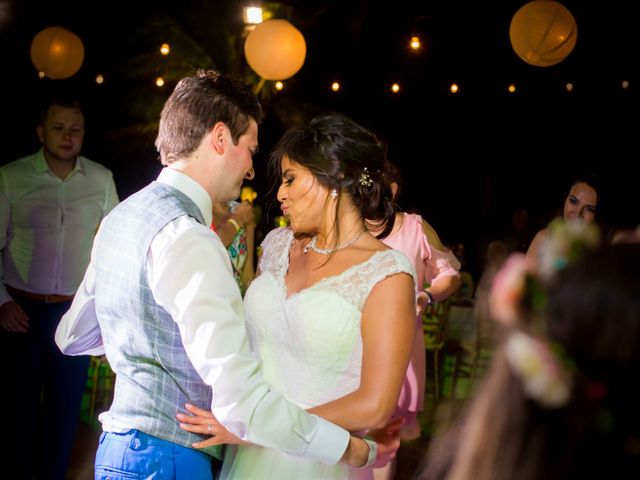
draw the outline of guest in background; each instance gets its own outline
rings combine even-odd
[[[79,415],[83,390],[87,381],[88,356],[70,357],[63,355],[54,344],[55,330],[63,314],[69,307],[88,264],[94,235],[102,218],[119,202],[111,170],[80,155],[85,132],[84,114],[79,103],[74,100],[60,98],[49,102],[45,107],[36,129],[42,148],[38,151],[0,168],[0,250],[2,254],[0,265],[0,326],[2,365],[8,369],[3,397],[9,422],[18,422],[8,430],[20,436],[7,443],[9,463],[18,472],[10,478],[43,478],[64,479]]]
[[[232,201],[228,202],[217,202],[213,204],[213,227],[228,251],[233,269],[234,277],[243,296],[248,286],[255,276],[255,269],[254,262],[256,217],[253,204],[247,201],[240,202]]]
[[[596,212],[600,198],[598,184],[595,175],[587,174],[589,175],[578,176],[570,183],[570,187],[563,204],[562,217],[566,220],[577,220],[587,222],[594,222],[596,218]],[[527,251],[527,257],[537,260],[539,252],[549,235],[549,228],[544,228],[537,233],[533,239]]]
[[[504,237],[503,242],[507,247],[509,252],[526,252],[531,242],[535,231],[531,228],[529,220],[529,212],[527,208],[520,207],[515,209],[511,213],[511,219],[509,227]]]
[[[450,296],[451,303],[456,305],[469,306],[473,305],[473,300],[476,288],[474,277],[468,269],[465,252],[465,244],[458,242],[449,247],[448,247],[460,263],[460,285],[456,291]]]
[[[610,240],[612,244],[631,243],[640,243],[640,225],[635,228],[621,228],[612,233],[611,240]]]
[[[509,258],[495,280],[490,298],[491,311],[494,318],[502,320],[506,332],[504,344],[496,351],[489,373],[466,413],[445,434],[435,437],[419,479],[478,480],[619,478],[638,478],[640,474],[640,396],[632,381],[640,371],[640,244],[604,246],[576,261],[545,282],[541,282],[535,263],[521,256]],[[563,258],[557,265],[566,264]]]
[[[412,440],[420,437],[421,433],[420,426],[417,420],[417,413],[424,408],[426,364],[422,313],[427,306],[444,300],[455,292],[460,285],[460,263],[450,250],[444,247],[437,233],[420,215],[397,211],[393,217],[393,226],[389,234],[381,239],[383,243],[404,253],[410,260],[416,271],[418,278],[416,285],[416,331],[410,364],[406,374],[399,400],[396,414],[404,418],[405,423],[401,430],[401,439]],[[385,177],[390,184],[395,202],[401,196],[402,176],[397,166],[387,161],[384,170]],[[395,461],[383,468],[375,470],[375,479],[394,478]],[[382,234],[382,228],[374,221],[370,219],[367,224],[371,232],[378,235]]]

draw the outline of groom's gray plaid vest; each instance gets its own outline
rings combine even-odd
[[[189,215],[204,225],[204,219],[198,207],[185,195],[175,188],[154,182],[121,203],[104,219],[95,255],[96,281],[95,297],[96,309],[108,360],[116,375],[114,400],[107,414],[112,423],[124,429],[137,429],[148,434],[188,447],[203,438],[180,429],[175,416],[179,409],[183,412],[186,401],[209,410],[211,403],[211,388],[205,384],[187,357],[177,325],[167,311],[156,303],[147,280],[147,253],[156,234],[171,221],[183,215]],[[217,449],[207,451],[217,456]]]

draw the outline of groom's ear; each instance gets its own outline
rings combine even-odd
[[[217,122],[212,128],[210,141],[215,152],[221,155],[224,153],[226,139],[225,138],[227,127],[223,122]]]

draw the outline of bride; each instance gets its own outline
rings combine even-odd
[[[252,350],[261,358],[264,378],[290,400],[318,415],[353,432],[381,429],[390,422],[408,366],[415,328],[414,270],[405,255],[386,246],[365,229],[364,218],[382,221],[384,235],[391,229],[394,212],[389,181],[383,173],[386,159],[384,147],[373,134],[348,118],[337,114],[326,114],[315,118],[308,125],[287,131],[272,152],[271,161],[282,180],[277,195],[283,212],[290,219],[290,227],[273,230],[265,239],[257,276],[247,291],[244,302]],[[241,442],[227,447],[220,478],[312,478],[335,479],[372,478],[372,465],[359,470],[344,464],[328,465]],[[193,417],[179,417],[185,430],[205,434],[211,431],[212,414],[190,406]],[[229,436],[219,435],[197,443],[193,447],[204,447],[219,443]]]

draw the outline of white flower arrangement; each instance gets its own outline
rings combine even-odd
[[[552,351],[548,343],[533,336],[517,330],[511,334],[505,343],[504,350],[507,361],[514,372],[522,380],[525,394],[544,408],[558,408],[566,404],[570,398],[572,386],[572,377],[560,358]]]
[[[546,290],[553,275],[582,256],[585,251],[596,246],[601,241],[598,225],[575,221],[566,221],[558,219],[549,224],[549,236],[542,249],[538,265],[519,252],[512,254],[495,277],[489,295],[489,309],[493,319],[517,330],[510,334],[504,346],[505,356],[512,370],[522,381],[525,394],[545,408],[557,408],[566,404],[571,396],[574,369],[569,358],[562,354],[561,348],[545,340],[544,308],[546,303]],[[519,330],[524,326],[534,331],[539,337]]]
[[[568,221],[560,219],[556,219],[549,224],[549,237],[541,249],[539,269],[540,275],[544,278],[550,278],[553,274],[578,258],[583,254],[585,250],[595,247],[600,243],[600,230],[596,224],[577,220]]]
[[[526,292],[526,281],[527,275],[535,273],[535,265],[523,253],[514,253],[508,257],[503,267],[495,275],[489,295],[489,307],[492,318],[506,325],[514,326],[520,323],[520,318],[522,314],[520,306],[522,299]]]

